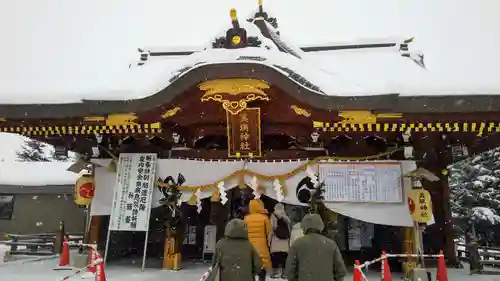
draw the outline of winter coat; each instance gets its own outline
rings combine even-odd
[[[244,221],[240,219],[234,219],[229,221],[225,229],[225,237],[217,242],[214,258],[214,264],[219,263],[219,270],[220,281],[231,281],[235,280],[248,281],[253,281],[255,277],[261,270],[261,266],[260,257],[252,245],[248,240],[248,236],[247,227]]]
[[[335,242],[320,233],[324,228],[324,224],[319,215],[315,214],[308,214],[302,219],[301,226],[305,234],[303,237],[299,238],[291,245],[286,264],[285,273],[289,281],[342,281],[346,275],[347,271],[341,254],[339,249]]]
[[[301,227],[300,223],[301,222],[297,223],[292,227],[290,241],[290,245],[291,245],[299,238],[303,236],[304,236],[304,234]]]
[[[258,200],[251,200],[249,203],[249,213],[244,219],[248,227],[248,236],[249,240],[259,254],[262,264],[264,268],[272,268],[269,249],[268,237],[271,231],[270,221],[267,215],[263,205],[262,201]]]
[[[291,231],[291,221],[284,211],[284,208],[282,204],[278,203],[275,207],[275,212],[271,216],[271,228],[272,230],[269,236],[270,246],[270,253],[281,252],[288,252],[290,243],[290,239],[281,239],[276,236],[275,231],[278,226],[278,219],[281,218],[284,220],[288,227],[289,231]]]

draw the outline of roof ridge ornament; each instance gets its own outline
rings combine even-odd
[[[237,16],[237,11],[233,7],[230,11],[230,15],[232,24],[232,28],[228,29],[226,33],[226,39],[225,37],[224,47],[228,49],[234,49],[243,48],[247,46],[247,32],[244,28],[240,27],[240,25]]]
[[[263,20],[267,22],[276,29],[276,33],[279,35],[278,27],[277,18],[273,17],[269,17],[268,13],[264,11],[263,4],[263,0],[258,0],[258,10],[252,18],[247,19],[248,22],[252,23],[255,21],[253,20],[259,19]]]
[[[399,45],[399,51],[402,57],[406,57],[409,58],[415,63],[422,68],[426,70],[426,66],[424,60],[424,54],[420,52],[410,52],[409,49],[409,44],[413,42],[415,38],[416,37],[412,37],[410,38],[405,40],[401,43]]]

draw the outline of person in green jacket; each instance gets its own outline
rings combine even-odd
[[[220,281],[254,281],[257,274],[262,271],[262,267],[259,255],[248,239],[248,232],[246,224],[242,219],[233,219],[225,226],[225,237],[217,242],[215,253],[213,260],[213,264],[219,266],[219,277]]]
[[[322,234],[324,228],[324,224],[321,218],[318,214],[308,214],[302,219],[301,226],[305,236],[299,238],[291,245],[286,263],[285,273],[288,281],[342,281],[346,275],[347,271],[340,251],[336,243]]]

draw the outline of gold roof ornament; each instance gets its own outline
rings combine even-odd
[[[108,115],[107,119],[106,120],[106,125],[116,126],[117,125],[133,125],[137,124],[134,121],[138,119],[135,113],[129,113],[127,114],[116,114]]]
[[[181,111],[181,108],[180,107],[177,107],[170,109],[166,111],[166,112],[161,115],[162,118],[165,119],[175,116],[177,113]]]
[[[124,114],[111,114],[105,117],[101,116],[92,116],[84,117],[84,121],[87,122],[101,122],[105,121],[107,126],[117,126],[130,125],[134,125],[138,124],[135,121],[139,118],[134,114],[136,113],[126,113]]]
[[[301,116],[310,117],[311,115],[312,114],[305,109],[301,108],[296,105],[291,105],[290,107],[294,112],[297,115]]]
[[[238,94],[250,93],[254,94],[262,99],[268,100],[267,94],[263,90],[269,89],[269,84],[263,80],[251,79],[242,79],[238,78],[236,79],[220,79],[207,81],[202,83],[198,86],[200,90],[205,91],[205,93],[202,98],[202,101],[206,101],[212,99],[215,95],[219,94],[240,95]]]
[[[357,110],[355,111],[339,111],[338,116],[344,119],[338,123],[345,124],[373,124],[377,123],[377,119],[397,119],[402,118],[403,114],[401,113],[383,113],[375,114],[370,111]]]
[[[237,114],[246,108],[248,102],[259,100],[269,101],[269,96],[263,91],[270,88],[268,83],[262,80],[252,79],[220,79],[216,80],[212,80],[204,82],[198,85],[199,89],[206,92],[201,98],[201,102],[206,102],[212,100],[222,103],[222,106],[225,110],[233,115]]]
[[[235,8],[231,8],[233,9],[230,9],[230,16],[232,21],[237,21],[237,12]]]

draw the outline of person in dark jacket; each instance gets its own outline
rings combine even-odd
[[[252,245],[248,240],[248,232],[246,224],[242,219],[233,219],[227,223],[225,230],[225,237],[217,242],[213,263],[219,265],[219,275],[220,281],[254,281],[257,274],[261,272],[262,267],[259,255]]]
[[[347,272],[340,250],[335,242],[321,234],[324,228],[324,224],[321,218],[318,214],[308,214],[302,219],[301,226],[305,236],[299,238],[291,245],[286,263],[285,273],[288,281],[343,281],[344,277],[346,276]]]
[[[470,274],[479,274],[483,270],[482,266],[480,262],[480,257],[478,245],[476,237],[470,232],[468,232],[466,236],[466,245],[470,267]]]

